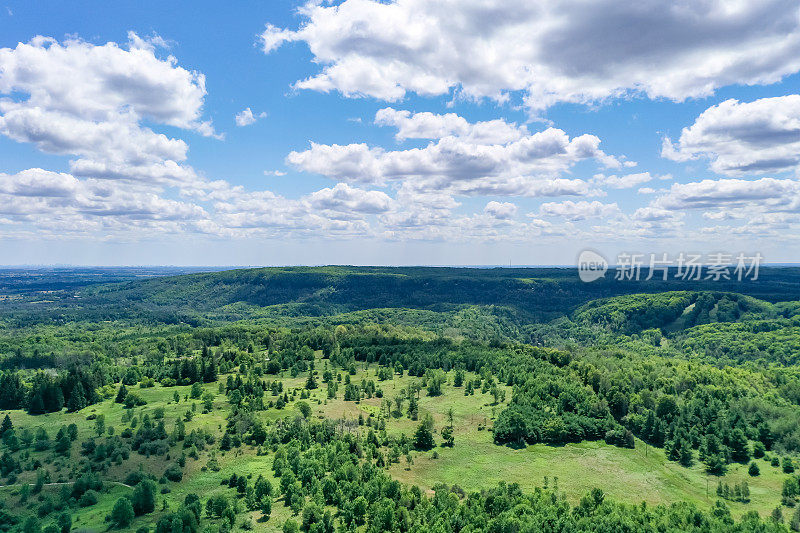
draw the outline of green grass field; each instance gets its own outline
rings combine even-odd
[[[690,501],[707,508],[717,499],[715,492],[718,480],[732,484],[747,480],[751,491],[750,504],[727,502],[736,516],[753,509],[766,517],[778,503],[784,474],[761,459],[761,476],[749,477],[746,465],[731,465],[726,476],[720,478],[704,474],[700,463],[688,469],[666,459],[663,450],[649,447],[639,440],[633,450],[614,447],[601,442],[586,442],[559,447],[534,445],[520,450],[494,445],[491,430],[493,418],[500,412],[502,404],[494,405],[492,396],[476,390],[474,395],[464,396],[464,389],[452,387],[452,372],[441,396],[429,398],[423,389],[420,398],[420,415],[429,414],[433,417],[437,442],[441,443],[440,429],[447,423],[448,411],[452,408],[456,440],[453,448],[440,447],[425,453],[413,452],[413,465],[407,465],[404,459],[388,468],[390,473],[400,481],[429,489],[439,482],[459,486],[468,491],[486,489],[502,481],[519,483],[525,491],[548,484],[551,489],[555,486],[573,503],[593,488],[600,487],[616,500],[629,503],[667,504],[679,501]],[[257,455],[257,449],[247,446],[216,454],[220,471],[208,470],[209,448],[196,460],[188,458],[182,482],[164,484],[170,491],[158,496],[155,520],[165,507],[176,508],[188,493],[196,493],[204,500],[214,493],[231,491],[219,483],[233,474],[257,477],[260,473],[277,485],[271,471],[272,455]],[[226,424],[227,398],[218,392],[217,382],[203,387],[217,396],[212,411],[203,415],[200,401],[187,399],[190,386],[134,388],[148,403],[133,410],[137,417],[163,406],[168,434],[176,421],[197,402],[196,416],[186,424],[186,432],[202,427],[220,436]],[[383,391],[384,397],[345,403],[341,387],[337,399],[327,400],[324,386],[314,390],[306,401],[312,406],[312,416],[355,419],[380,413],[382,402],[393,399],[417,378],[406,375],[379,383],[375,375],[376,365],[366,368],[362,364],[351,380],[373,379]],[[46,427],[52,439],[60,426],[75,422],[79,429],[78,443],[94,434],[94,420],[87,420],[88,415],[104,414],[106,426],[114,426],[118,434],[124,427],[124,407],[109,399],[75,413],[54,413],[32,417],[19,410],[9,413],[16,429]],[[90,532],[107,530],[105,518],[116,500],[131,489],[118,484],[108,485],[98,504],[78,510],[73,517],[74,525]],[[122,465],[111,465],[105,479],[122,482],[128,473],[141,467],[160,477],[165,467],[176,459],[174,451],[169,458],[146,458],[135,452]],[[291,512],[277,500],[269,521],[259,522],[260,512],[249,513],[256,531],[278,531]],[[9,508],[19,506],[21,484],[35,482],[35,474],[26,471],[15,486],[0,487],[0,494]],[[75,444],[70,459],[57,459],[51,468],[52,482],[64,481],[79,456],[79,445]],[[412,434],[419,423],[404,416],[387,420],[387,430],[391,435]],[[260,414],[267,422],[298,412],[292,401],[284,410],[270,409]],[[284,390],[302,389],[305,376],[283,377]],[[33,511],[40,497],[59,488],[50,485],[26,503]],[[30,452],[30,460],[51,458],[53,451]],[[152,515],[134,520],[131,530],[154,520]],[[318,360],[317,369],[322,370],[326,362]],[[176,390],[180,396],[178,404],[172,399]],[[506,388],[506,402],[511,398],[511,390]]]

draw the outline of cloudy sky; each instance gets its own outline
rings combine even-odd
[[[761,252],[770,262],[800,262],[800,8],[796,0],[688,1],[547,0],[393,0],[289,1],[186,2],[0,1],[0,264],[103,264],[265,265],[282,264],[573,264],[578,251],[588,246],[612,256],[620,252]]]

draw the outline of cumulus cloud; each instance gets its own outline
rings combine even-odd
[[[30,143],[42,152],[69,156],[69,173],[33,168],[10,174],[0,174],[0,208],[13,223],[32,226],[44,235],[69,233],[101,235],[197,231],[211,216],[202,205],[178,198],[183,191],[200,189],[209,184],[185,163],[188,147],[185,141],[156,132],[150,126],[167,125],[209,136],[216,135],[210,122],[202,120],[202,109],[206,92],[204,75],[181,68],[174,57],[160,58],[155,52],[168,44],[156,35],[144,38],[131,33],[127,44],[96,45],[73,37],[62,42],[41,36],[12,48],[0,48],[0,97],[0,133],[17,142]]]
[[[729,179],[707,180],[683,184],[675,184],[647,206],[636,211],[634,218],[642,220],[680,220],[688,212],[699,212],[704,219],[722,222],[743,222],[739,225],[719,226],[711,228],[700,228],[700,232],[709,237],[714,234],[727,238],[736,235],[766,234],[780,230],[788,235],[797,233],[797,228],[790,225],[800,223],[800,182],[792,179],[761,178],[756,180]]]
[[[200,73],[187,70],[177,65],[177,60],[171,56],[165,59],[156,58],[153,46],[142,46],[142,40],[131,34],[131,40],[126,49],[113,42],[98,46],[78,39],[70,39],[60,43],[53,39],[39,36],[26,43],[20,43],[14,48],[0,48],[0,93],[20,92],[28,94],[27,105],[93,121],[101,121],[115,118],[122,110],[166,124],[186,129],[196,130],[205,135],[214,134],[209,123],[202,121],[202,110],[205,94],[205,77]]]
[[[389,196],[380,191],[368,191],[351,187],[344,183],[340,183],[332,188],[324,188],[309,195],[308,200],[311,206],[316,209],[344,212],[352,214],[371,214],[384,213],[392,207],[393,201]]]
[[[737,179],[705,180],[683,184],[675,184],[662,196],[654,202],[655,206],[673,210],[692,209],[706,209],[740,207],[752,207],[761,206],[774,210],[795,209],[798,204],[800,189],[800,182],[789,179],[762,178],[752,181]]]
[[[166,183],[198,179],[193,170],[184,164],[188,148],[183,140],[170,138],[142,125],[143,120],[195,131],[203,135],[216,135],[210,123],[202,120],[202,108],[206,92],[204,75],[178,67],[176,58],[159,59],[154,52],[165,44],[157,35],[144,40],[131,32],[127,47],[111,43],[96,45],[77,39],[70,39],[60,43],[50,38],[36,37],[27,43],[20,43],[14,48],[0,48],[0,94],[9,95],[0,101],[0,133],[18,142],[31,143],[44,152],[78,157],[70,161],[71,172],[76,176]]]
[[[121,187],[101,180],[80,180],[66,173],[58,173],[36,168],[32,168],[13,174],[0,174],[0,212],[28,217],[34,215],[38,217],[39,222],[46,221],[46,217],[55,219],[67,217],[73,220],[107,216],[132,221],[169,221],[198,219],[206,216],[205,211],[199,206],[189,203],[161,197],[143,188],[132,186]]]
[[[543,203],[540,207],[539,215],[549,217],[560,217],[572,221],[578,221],[590,218],[612,217],[622,213],[616,203],[608,204],[597,201],[574,201],[568,200],[561,202],[553,202]]]
[[[265,118],[267,116],[265,112],[262,112],[258,114],[254,114],[250,107],[248,107],[243,110],[235,115],[235,121],[237,126],[241,127],[250,125],[254,123],[259,119]]]
[[[683,213],[681,213],[666,209],[654,207],[643,207],[645,208],[640,208],[635,211],[632,218],[635,220],[647,222],[658,222],[675,220],[683,217]]]
[[[467,97],[505,101],[511,92],[521,91],[529,108],[539,111],[559,102],[590,103],[632,94],[680,101],[687,98],[707,96],[726,84],[769,84],[800,70],[800,7],[792,0],[771,0],[733,3],[722,0],[676,3],[656,1],[637,2],[562,0],[549,1],[507,0],[474,1],[448,0],[433,2],[426,0],[346,0],[335,3],[311,1],[299,10],[303,20],[298,31],[267,26],[260,39],[267,54],[290,40],[306,42],[322,71],[296,83],[295,88],[339,92],[347,96],[369,96],[389,101],[401,100],[408,92],[424,95],[443,95],[455,89]]]
[[[306,172],[316,173],[338,181],[384,185],[398,182],[407,184],[418,191],[444,191],[449,194],[470,195],[488,194],[538,196],[583,195],[594,191],[584,180],[566,178],[562,175],[580,161],[593,160],[606,167],[619,168],[621,164],[619,159],[608,155],[599,148],[600,139],[592,135],[582,135],[571,138],[562,130],[553,128],[531,134],[525,129],[500,121],[470,123],[455,114],[439,115],[423,113],[398,112],[390,108],[378,112],[376,122],[397,127],[400,137],[434,138],[426,147],[403,150],[390,150],[365,144],[331,145],[312,143],[310,149],[302,152],[292,151],[286,158],[287,164]]]
[[[189,146],[185,140],[158,133],[157,126],[168,125],[212,136],[212,126],[201,119],[205,92],[203,76],[180,67],[174,58],[161,59],[155,54],[167,44],[155,35],[145,39],[131,33],[128,45],[96,45],[76,39],[59,42],[41,37],[0,52],[0,135],[29,144],[41,151],[68,157],[69,173],[36,168],[0,175],[0,216],[1,222],[41,236],[137,237],[173,233],[201,233],[226,237],[327,235],[345,237],[381,236],[394,239],[517,239],[559,231],[546,224],[514,222],[517,206],[508,202],[489,202],[481,213],[454,215],[457,194],[481,195],[490,191],[538,196],[585,195],[592,191],[588,182],[561,176],[580,161],[593,160],[603,166],[619,167],[619,161],[599,150],[599,138],[589,135],[570,137],[555,128],[532,134],[525,127],[499,120],[472,123],[452,113],[442,115],[383,109],[374,117],[377,124],[396,128],[398,141],[414,138],[431,140],[425,148],[395,151],[364,145],[312,145],[308,151],[292,153],[286,160],[303,170],[316,171],[335,179],[337,184],[290,199],[267,190],[248,190],[223,180],[209,181],[186,163]],[[239,125],[248,125],[261,116],[248,107],[236,117]],[[394,192],[394,198],[382,190],[376,188],[388,184]],[[374,187],[357,187],[353,183],[367,183]],[[280,177],[281,170],[264,173]]]
[[[667,138],[663,141],[662,156],[677,161],[686,161],[699,158],[708,158],[713,170],[723,175],[738,176],[750,173],[759,174],[800,169],[800,95],[796,94],[762,99],[747,103],[729,99],[704,111],[691,126],[683,129],[676,143]]]
[[[623,176],[613,175],[596,174],[592,179],[592,183],[595,184],[613,189],[624,189],[631,188],[650,181],[654,178],[649,172],[645,172],[641,173],[629,174]],[[661,179],[665,179],[663,176]]]
[[[515,203],[491,201],[486,204],[483,212],[496,219],[509,219],[515,215],[518,209]]]
[[[379,125],[392,126],[398,130],[395,136],[400,141],[408,139],[439,139],[449,136],[455,136],[476,144],[505,144],[519,139],[530,134],[526,127],[508,123],[501,119],[471,123],[455,113],[439,114],[428,112],[413,113],[407,110],[398,110],[390,107],[379,110],[375,116],[375,123]]]

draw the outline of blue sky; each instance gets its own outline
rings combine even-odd
[[[0,264],[297,264],[572,264],[581,248],[592,247],[611,257],[621,252],[761,252],[770,262],[800,261],[800,95],[800,23],[797,3],[777,0],[730,5],[708,0],[684,9],[659,1],[628,7],[605,0],[575,6],[575,1],[440,1],[235,2],[223,8],[212,2],[0,2]]]

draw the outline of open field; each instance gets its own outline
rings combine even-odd
[[[403,460],[390,466],[387,471],[400,481],[429,490],[438,483],[457,485],[469,492],[489,488],[502,481],[519,484],[526,493],[538,487],[556,489],[573,503],[597,486],[618,501],[634,504],[644,501],[652,505],[689,501],[708,508],[716,499],[716,484],[721,481],[731,484],[747,481],[751,491],[750,503],[727,502],[736,516],[753,509],[766,517],[774,507],[785,475],[761,459],[761,476],[749,477],[745,465],[732,464],[724,477],[705,475],[701,463],[687,469],[665,458],[664,451],[637,440],[635,449],[620,448],[596,441],[556,446],[537,444],[518,449],[493,444],[492,423],[504,403],[495,404],[491,395],[476,390],[474,395],[464,396],[464,387],[452,387],[452,371],[440,397],[430,397],[422,390],[419,402],[420,416],[432,415],[437,442],[441,428],[447,424],[448,412],[452,409],[455,443],[452,448],[438,446],[430,452],[412,452],[413,465]],[[178,506],[189,492],[206,497],[231,491],[220,482],[235,473],[253,478],[263,475],[277,486],[271,470],[271,455],[258,455],[255,447],[245,445],[240,448],[216,453],[220,471],[208,470],[209,451],[201,453],[198,460],[187,459],[182,482],[166,484],[170,492],[159,495],[156,514]],[[135,388],[147,404],[129,411],[138,417],[162,407],[167,431],[195,405],[195,416],[186,423],[186,432],[201,428],[220,436],[225,425],[226,397],[218,393],[219,383],[208,383],[202,389],[215,394],[214,409],[204,414],[198,407],[199,401],[188,398],[190,386]],[[391,380],[377,381],[376,366],[360,364],[351,381],[374,380],[383,393],[383,398],[365,398],[359,402],[343,401],[341,391],[336,399],[326,399],[325,388],[314,389],[304,401],[312,405],[312,417],[338,419],[377,418],[385,401],[390,401],[419,378],[395,375]],[[107,486],[98,504],[74,513],[74,526],[96,531],[104,529],[106,517],[117,498],[131,490],[121,484],[129,472],[142,468],[158,476],[176,457],[146,458],[134,452],[123,464],[112,464],[104,478],[119,483]],[[46,428],[52,435],[60,425],[77,424],[80,439],[94,434],[94,422],[86,417],[103,414],[106,425],[120,429],[127,425],[122,419],[127,410],[109,399],[74,413],[54,413],[32,416],[18,410],[9,413],[15,428]],[[276,532],[292,512],[278,500],[269,521],[261,522],[258,510],[249,514],[256,530]],[[404,415],[386,419],[388,435],[412,434],[418,423]],[[80,452],[73,446],[72,461],[60,458],[53,461],[52,482],[62,483],[69,479],[70,467]],[[35,483],[35,472],[25,472],[14,487],[4,487],[1,493],[9,507],[18,505],[20,483]],[[268,423],[288,415],[300,416],[295,406],[300,396],[281,410],[271,408],[259,414]],[[286,391],[302,390],[306,377],[302,376],[281,378]],[[30,451],[30,460],[45,460],[53,453]],[[134,519],[131,529],[152,520],[153,516]],[[317,355],[316,366],[321,369],[328,363]],[[41,495],[57,491],[57,486],[46,486]],[[31,497],[28,504],[32,510],[38,501]],[[512,390],[505,386],[507,403]],[[173,401],[176,391],[181,401]]]

